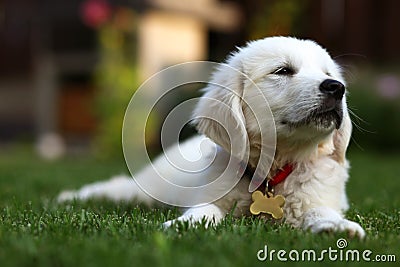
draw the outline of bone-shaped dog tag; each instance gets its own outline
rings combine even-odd
[[[270,193],[266,193],[270,195],[266,196],[260,191],[256,191],[252,194],[252,198],[253,202],[250,207],[250,211],[253,215],[257,215],[261,213],[265,213],[269,214],[275,219],[281,219],[283,216],[283,211],[282,207],[285,203],[285,199],[282,195],[278,195],[274,196]]]

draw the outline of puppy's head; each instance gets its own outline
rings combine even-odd
[[[227,63],[228,67],[223,67],[215,72],[211,85],[207,87],[205,97],[199,103],[194,114],[198,129],[229,151],[236,140],[229,140],[222,125],[236,125],[235,135],[247,135],[251,144],[256,136],[271,127],[271,122],[266,120],[259,120],[254,114],[260,113],[266,103],[260,99],[264,97],[267,101],[274,119],[278,146],[301,147],[303,143],[312,146],[324,147],[332,152],[338,161],[344,161],[344,154],[349,141],[351,130],[351,125],[347,109],[345,95],[345,83],[339,68],[326,51],[314,42],[284,37],[274,37],[251,42],[228,59]],[[218,102],[212,103],[206,99],[216,99],[231,109],[219,108]],[[222,124],[206,118],[221,118]]]

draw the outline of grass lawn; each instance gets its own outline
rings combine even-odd
[[[53,199],[60,190],[67,188],[74,188],[89,182],[107,178],[111,175],[127,172],[123,161],[107,162],[94,160],[90,158],[68,159],[50,163],[41,161],[29,154],[10,151],[0,155],[0,266],[7,266],[148,266],[281,266],[288,263],[279,262],[275,257],[273,262],[257,260],[257,252],[267,244],[269,250],[293,250],[314,249],[318,252],[327,248],[337,249],[336,242],[338,238],[347,237],[343,234],[331,234],[315,235],[282,225],[267,224],[259,219],[251,218],[234,219],[229,217],[220,225],[215,228],[206,230],[202,225],[193,230],[182,224],[176,229],[163,230],[160,225],[163,221],[176,217],[180,212],[175,209],[150,209],[130,204],[115,204],[103,201],[62,205],[55,204]],[[372,250],[371,260],[378,254],[395,254],[398,265],[400,260],[400,180],[400,155],[384,155],[358,151],[348,153],[352,163],[351,178],[348,185],[348,193],[351,207],[347,217],[362,224],[367,233],[367,238],[363,241],[347,239],[348,245],[345,249]],[[345,262],[325,260],[324,266],[342,266]],[[289,262],[293,265],[321,265],[321,263],[299,262]],[[385,262],[381,266],[395,266],[396,262]],[[366,265],[364,261],[349,263],[353,265]],[[377,263],[369,263],[372,267]]]

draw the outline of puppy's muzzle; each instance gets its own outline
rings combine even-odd
[[[325,96],[320,110],[319,117],[320,123],[323,125],[329,125],[329,121],[334,121],[337,130],[340,126],[343,118],[342,101],[345,91],[345,86],[340,82],[336,80],[330,79],[325,79],[320,85],[319,89],[323,94]]]
[[[345,87],[341,82],[331,79],[326,79],[320,84],[319,89],[320,91],[329,97],[330,97],[336,100],[336,101],[340,101],[343,97],[345,91]]]

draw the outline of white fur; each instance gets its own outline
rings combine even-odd
[[[222,67],[215,72],[210,84],[205,90],[205,94],[194,111],[194,117],[199,133],[205,135],[222,148],[217,151],[218,161],[195,177],[188,180],[187,175],[171,167],[163,154],[153,164],[168,176],[171,181],[184,185],[205,184],[226,165],[226,161],[232,148],[245,142],[247,137],[250,147],[249,164],[255,168],[260,157],[262,143],[260,138],[261,133],[268,132],[275,124],[277,143],[276,152],[268,178],[286,163],[295,164],[295,169],[284,182],[275,186],[275,193],[285,195],[284,215],[285,221],[295,227],[309,229],[313,232],[334,231],[344,231],[362,238],[365,234],[363,229],[357,223],[346,220],[343,216],[348,207],[345,191],[349,165],[345,156],[351,133],[351,123],[348,115],[345,95],[341,103],[343,110],[343,120],[339,128],[335,129],[334,123],[323,126],[311,123],[292,128],[287,122],[299,122],[321,105],[323,97],[318,87],[325,79],[333,79],[345,83],[339,68],[326,51],[314,42],[284,37],[273,37],[252,42],[229,57],[226,63],[229,67]],[[222,198],[210,204],[189,208],[178,220],[193,223],[204,219],[210,223],[218,223],[235,205],[234,216],[248,215],[251,202],[251,195],[248,191],[249,179],[243,177],[235,188]],[[130,200],[134,198],[147,202],[151,202],[150,198],[139,190],[135,183],[128,178],[118,177],[109,181],[88,185],[77,191],[62,192],[58,200],[63,201],[74,198],[85,199],[92,197],[107,197],[114,200]],[[251,81],[241,78],[234,69],[241,71],[255,83],[268,101],[275,120],[272,122],[266,119],[258,122],[250,109],[261,109],[264,104],[258,96]],[[193,147],[197,147],[204,138],[201,134],[187,141],[179,147],[183,154],[193,155]],[[210,120],[203,118],[208,116],[217,117],[221,122],[234,128],[235,135],[229,140],[221,126]],[[290,66],[295,70],[295,74],[287,76],[274,74],[275,70],[282,66]],[[148,167],[136,175],[135,179],[148,179],[157,174]],[[195,196],[175,194],[177,192],[165,192],[166,197],[182,199]],[[208,101],[209,98],[218,100],[231,109],[222,108],[221,104]],[[219,84],[230,88],[232,92],[226,91],[212,84]],[[166,154],[172,155],[178,151],[177,147],[172,147]],[[207,153],[203,157],[206,161],[208,153],[215,153],[214,149],[206,149]],[[155,183],[154,188],[159,192],[164,189]],[[244,106],[242,99],[246,100],[252,107]],[[169,227],[173,220],[164,224]],[[208,141],[207,146],[216,146]]]

